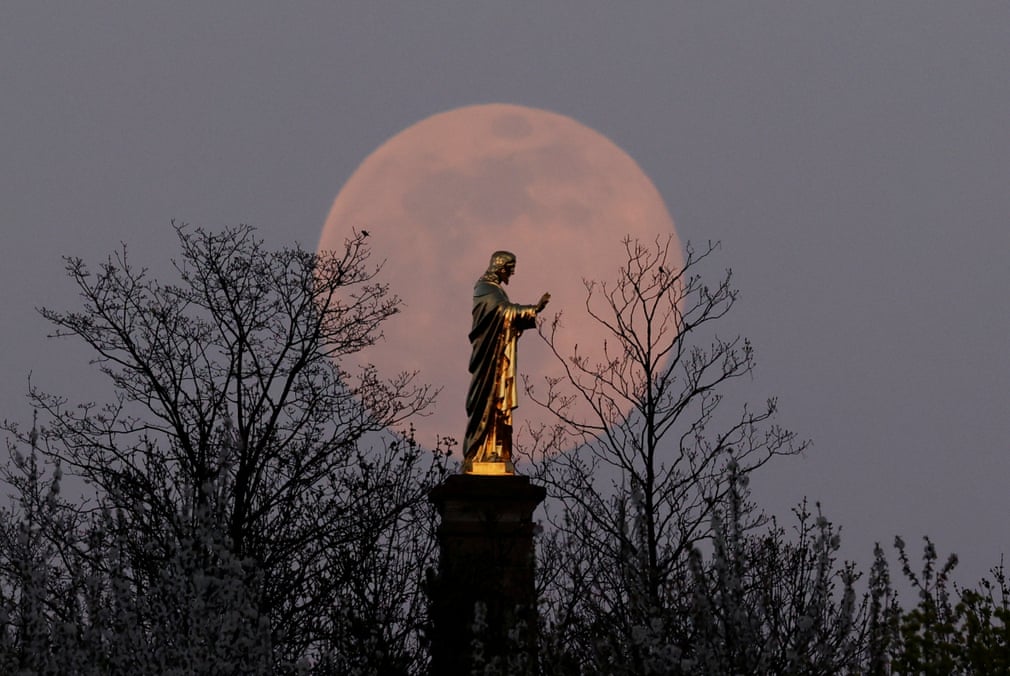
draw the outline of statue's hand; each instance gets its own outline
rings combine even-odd
[[[539,312],[543,310],[548,303],[551,297],[549,293],[544,293],[541,298],[536,307],[536,311]]]

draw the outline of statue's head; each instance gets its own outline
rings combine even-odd
[[[507,251],[497,251],[492,254],[488,268],[484,276],[485,279],[507,284],[509,279],[514,272],[516,263],[516,255]]]

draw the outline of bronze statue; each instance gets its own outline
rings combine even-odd
[[[511,460],[512,442],[512,409],[517,408],[516,381],[516,359],[517,341],[523,330],[534,327],[537,314],[547,305],[551,294],[545,293],[536,305],[523,305],[511,303],[503,288],[515,271],[516,255],[506,251],[498,251],[493,254],[487,271],[475,284],[473,296],[472,329],[469,335],[472,351],[469,366],[471,377],[466,403],[468,421],[464,445],[464,472],[484,474],[514,474]]]

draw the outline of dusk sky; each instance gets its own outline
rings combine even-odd
[[[821,502],[827,516],[842,526],[845,554],[866,563],[876,540],[888,548],[898,533],[918,552],[920,535],[961,556],[960,580],[972,583],[1010,549],[1010,113],[1010,4],[1003,2],[308,2],[53,3],[8,0],[0,5],[0,221],[4,262],[0,268],[4,338],[0,417],[28,421],[27,380],[76,400],[109,397],[80,344],[43,340],[48,328],[33,308],[77,309],[79,302],[63,271],[63,254],[98,262],[125,241],[135,262],[163,274],[177,249],[171,219],[212,228],[249,223],[272,245],[315,247],[334,198],[362,161],[393,135],[436,113],[477,103],[509,103],[561,113],[605,136],[634,159],[660,192],[682,241],[722,241],[713,272],[732,267],[741,297],[723,332],[747,334],[756,347],[758,368],[741,389],[751,399],[779,396],[780,422],[814,443],[804,456],[773,461],[754,480],[756,499],[766,511],[784,516],[805,496]],[[565,270],[521,268],[517,274],[539,291]],[[483,271],[486,261],[456,260],[448,249],[443,263]],[[443,310],[470,315],[468,297]],[[466,342],[452,367],[466,372]]]

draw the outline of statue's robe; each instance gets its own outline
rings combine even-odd
[[[469,369],[471,379],[466,402],[468,421],[464,446],[464,455],[467,462],[507,461],[511,459],[511,438],[512,410],[517,407],[516,384],[516,354],[518,338],[522,331],[535,326],[537,310],[535,305],[511,304],[502,286],[482,278],[475,285],[472,311],[473,321],[469,337],[472,347]]]

